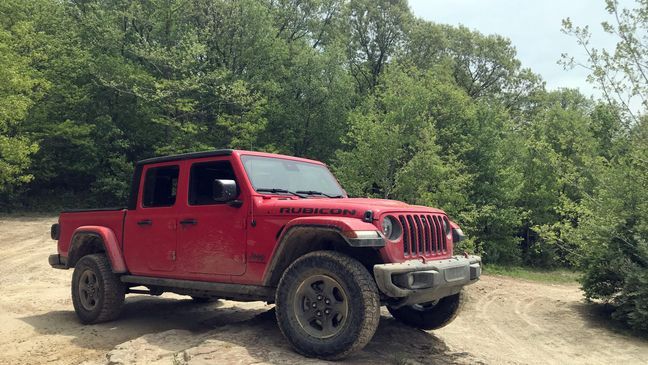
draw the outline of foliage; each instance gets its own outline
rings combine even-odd
[[[402,45],[404,38],[404,34],[412,19],[406,0],[350,0],[345,8],[344,16],[345,22],[343,36],[348,45],[347,50],[351,73],[356,81],[358,90],[364,92],[371,90],[378,83],[378,78],[391,58]]]
[[[597,142],[592,132],[594,119],[589,114],[594,107],[593,103],[574,90],[561,90],[537,96],[532,123],[523,126],[523,130],[527,141],[522,160],[525,177],[519,204],[527,208],[528,219],[523,232],[526,262],[534,265],[549,266],[558,264],[569,265],[575,262],[573,243],[564,239],[563,232],[576,225],[581,215],[580,204],[584,196],[591,194],[594,186],[594,177],[601,162]]]
[[[519,224],[518,209],[511,207],[520,185],[520,177],[509,164],[509,148],[515,144],[503,143],[504,139],[510,139],[511,121],[504,110],[491,110],[487,105],[476,102],[459,86],[451,82],[451,75],[443,68],[421,72],[417,68],[393,64],[383,75],[373,94],[349,115],[350,132],[345,140],[347,147],[338,153],[335,165],[338,176],[351,194],[403,200],[417,204],[442,207],[452,216],[463,222],[472,240],[458,249],[478,250],[485,253],[489,261],[518,262],[519,256],[515,232]]]
[[[641,115],[641,111],[648,107],[648,66],[645,62],[648,57],[648,43],[645,34],[648,29],[648,14],[645,1],[638,1],[636,9],[621,8],[617,0],[605,0],[605,8],[612,18],[612,22],[606,21],[601,24],[603,31],[618,40],[617,44],[613,52],[606,49],[598,49],[591,46],[591,34],[589,26],[575,26],[569,18],[564,19],[562,31],[576,39],[587,55],[587,60],[579,60],[567,54],[562,55],[561,63],[567,68],[582,67],[591,72],[587,80],[599,88],[608,102],[617,105],[632,121],[637,122]]]
[[[580,243],[582,251],[585,256],[581,264],[585,272],[582,284],[587,298],[607,300],[616,306],[616,310],[613,315],[617,318],[629,323],[634,328],[648,330],[648,225],[648,173],[648,124],[645,119],[632,131],[627,152],[616,160],[599,177],[600,183],[593,196],[585,201],[584,209],[587,213],[573,234],[576,242]]]
[[[563,23],[564,32],[573,35],[588,54],[588,59],[583,63],[565,56],[565,65],[581,65],[591,70],[589,80],[599,87],[612,108],[597,108],[592,115],[591,129],[595,142],[592,148],[600,150],[600,163],[597,167],[587,166],[582,170],[590,175],[584,188],[572,187],[582,195],[581,204],[573,206],[578,218],[565,231],[565,238],[577,248],[580,255],[579,263],[585,273],[582,282],[586,297],[590,299],[601,299],[612,304],[614,308],[612,316],[639,330],[648,330],[648,123],[645,112],[648,87],[647,69],[648,55],[645,34],[648,18],[647,3],[638,1],[636,9],[621,9],[616,1],[606,0],[606,9],[614,19],[614,23],[603,22],[603,30],[618,39],[614,52],[592,48],[589,43],[590,37],[589,27],[575,27],[568,18]],[[637,101],[641,104],[637,112]]]
[[[489,97],[499,97],[501,102],[509,107],[517,104],[527,95],[540,88],[540,79],[529,70],[521,67],[520,61],[515,58],[516,50],[508,39],[498,35],[485,35],[462,26],[455,27],[448,25],[432,23],[418,19],[409,29],[407,37],[407,45],[402,52],[419,68],[428,68],[436,64],[443,63],[450,65],[455,82],[472,98]]]
[[[35,31],[33,22],[26,16],[25,11],[19,10],[19,4],[16,0],[0,3],[0,14],[4,14],[0,21],[0,202],[13,198],[18,188],[33,179],[33,175],[28,172],[32,155],[37,151],[38,147],[29,137],[20,133],[20,128],[33,104],[41,97],[44,90],[48,87],[48,83],[33,66],[32,60],[44,57],[33,43],[38,42],[39,38]]]

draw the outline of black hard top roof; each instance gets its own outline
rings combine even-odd
[[[231,149],[219,149],[217,150],[195,152],[173,155],[157,157],[150,158],[138,161],[136,165],[141,165],[148,164],[164,162],[185,160],[198,158],[220,156],[228,156],[232,154],[233,150]]]

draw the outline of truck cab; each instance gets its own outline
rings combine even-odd
[[[461,230],[442,210],[390,200],[349,198],[324,163],[296,157],[240,150],[217,150],[146,159],[136,164],[131,185],[131,193],[126,207],[63,211],[52,229],[52,238],[58,241],[58,252],[49,257],[50,266],[60,269],[73,268],[72,295],[76,313],[84,324],[116,319],[127,293],[160,294],[164,292],[176,292],[203,301],[218,298],[245,301],[259,300],[275,303],[279,328],[296,350],[304,355],[330,359],[341,358],[364,347],[377,327],[380,306],[385,304],[394,317],[409,325],[425,329],[439,328],[450,322],[458,312],[462,287],[477,281],[481,273],[481,260],[478,256],[463,255],[453,256],[453,244],[464,236]]]

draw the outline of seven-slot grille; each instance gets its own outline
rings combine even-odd
[[[421,214],[406,214],[397,216],[400,222],[403,230],[403,236],[404,252],[405,256],[430,256],[441,255],[447,251],[447,245],[446,236],[443,228],[444,226],[443,222],[445,218],[441,215]]]

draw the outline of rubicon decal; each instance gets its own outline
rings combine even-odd
[[[347,215],[352,216],[356,215],[356,209],[327,208],[280,208],[280,214],[319,214],[342,215]]]

